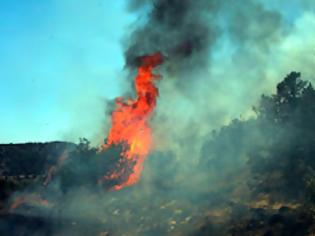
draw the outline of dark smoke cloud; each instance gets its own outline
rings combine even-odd
[[[167,56],[162,73],[164,80],[159,83],[160,94],[159,103],[152,123],[158,146],[167,146],[177,153],[181,158],[189,153],[199,153],[201,143],[206,130],[218,127],[229,122],[231,119],[247,112],[262,92],[264,88],[261,81],[265,76],[264,72],[269,59],[271,48],[280,41],[282,28],[282,18],[278,12],[268,9],[258,1],[248,0],[237,2],[229,0],[223,1],[160,0],[152,1],[145,1],[133,0],[128,7],[132,11],[148,12],[147,17],[131,34],[126,45],[125,55],[127,67],[134,64],[138,56],[156,51],[160,51]],[[190,143],[183,147],[182,143]]]
[[[212,26],[211,21],[215,6],[212,1],[172,0],[156,0],[152,3],[150,12],[148,15],[147,22],[130,34],[125,52],[126,62],[127,66],[133,66],[138,56],[151,53],[158,50],[166,56],[170,70],[177,72],[185,68],[185,71],[199,68],[208,64],[209,54],[212,44],[217,37],[216,29]],[[135,0],[130,2],[129,9],[136,10],[146,6],[150,2]]]

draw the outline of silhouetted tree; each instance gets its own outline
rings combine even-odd
[[[277,94],[270,96],[262,96],[260,104],[256,109],[258,120],[259,129],[264,130],[264,145],[260,148],[251,153],[251,159],[249,163],[256,181],[252,182],[252,187],[257,191],[273,193],[274,195],[295,198],[314,198],[313,189],[314,185],[315,155],[315,92],[311,84],[300,79],[300,73],[292,72],[277,86]]]
[[[257,114],[256,118],[243,121],[237,120],[233,120],[230,124],[211,134],[203,146],[200,164],[205,170],[219,177],[230,175],[240,175],[240,171],[250,168],[250,175],[248,179],[248,183],[254,194],[259,193],[268,193],[275,198],[307,199],[311,200],[315,200],[315,91],[311,84],[300,79],[300,73],[292,72],[283,79],[277,86],[277,93],[270,96],[263,95],[258,105],[254,110]]]

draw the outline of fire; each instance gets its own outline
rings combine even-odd
[[[150,127],[148,121],[156,105],[156,100],[159,94],[158,89],[154,82],[161,77],[154,74],[153,69],[162,63],[163,59],[161,53],[157,53],[150,55],[141,57],[137,75],[134,82],[137,98],[125,101],[121,98],[116,98],[116,108],[111,116],[112,126],[108,135],[106,144],[104,145],[104,149],[114,144],[123,144],[123,157],[128,159],[134,161],[133,173],[129,175],[128,179],[123,183],[114,187],[116,190],[135,184],[140,178],[143,167],[143,163],[150,151],[152,144],[152,132]],[[120,173],[115,173],[109,178],[113,178]]]
[[[39,195],[35,194],[31,194],[29,195],[25,195],[17,197],[10,206],[9,210],[12,211],[16,210],[19,207],[24,204],[28,204],[37,205],[45,207],[52,207],[53,205],[49,202],[46,200],[41,198]]]

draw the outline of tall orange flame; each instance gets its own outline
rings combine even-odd
[[[153,69],[158,65],[162,64],[163,60],[161,53],[156,53],[151,55],[141,57],[137,75],[135,79],[135,88],[137,96],[136,99],[129,99],[123,102],[122,98],[116,98],[116,108],[112,114],[112,126],[109,132],[106,143],[104,146],[105,148],[114,144],[123,144],[123,157],[133,161],[135,164],[133,168],[133,173],[130,174],[127,180],[123,183],[114,187],[117,190],[127,186],[135,184],[140,178],[143,167],[143,163],[151,148],[152,142],[152,136],[150,127],[148,123],[149,118],[156,105],[156,101],[158,94],[158,90],[154,82],[156,80],[161,78],[153,73]],[[111,177],[115,179],[115,174]]]

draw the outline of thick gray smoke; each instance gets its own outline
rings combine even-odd
[[[284,3],[275,5],[256,0],[234,1],[230,0],[222,1],[163,0],[147,1],[134,0],[129,2],[129,10],[134,11],[141,16],[135,27],[126,37],[125,44],[125,52],[126,64],[129,68],[137,63],[137,57],[144,54],[160,51],[166,55],[166,61],[161,70],[163,80],[159,83],[160,95],[156,112],[152,122],[157,149],[172,149],[180,159],[187,154],[191,160],[191,152],[197,157],[202,141],[210,130],[218,128],[229,123],[232,119],[237,118],[247,119],[254,116],[251,107],[255,105],[263,93],[269,94],[273,92],[276,85],[283,76],[292,70],[302,71],[306,79],[310,79],[313,67],[307,66],[313,64],[312,55],[305,54],[305,50],[313,51],[314,43],[310,43],[311,26],[314,22],[314,14],[307,13],[302,2],[296,3],[296,9],[299,14],[293,15]],[[302,40],[306,43],[304,49],[301,44]],[[182,144],[189,142],[184,148]]]
[[[159,51],[166,56],[166,62],[169,72],[176,72],[184,75],[188,71],[192,71],[207,66],[209,62],[209,56],[211,47],[217,37],[217,33],[214,25],[210,23],[213,19],[212,13],[216,11],[214,2],[202,0],[201,1],[183,0],[159,0],[155,1],[131,1],[129,8],[133,10],[140,10],[149,4],[149,12],[147,18],[143,24],[129,35],[126,45],[125,55],[127,66],[133,66],[137,61],[137,57],[142,55],[151,53],[155,51]]]

